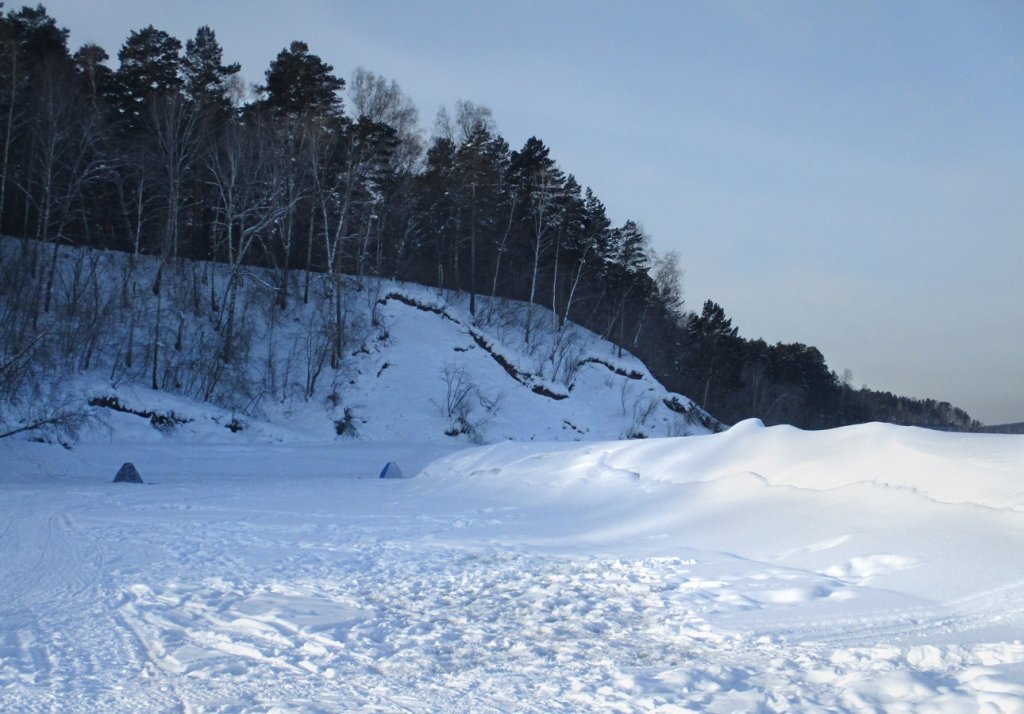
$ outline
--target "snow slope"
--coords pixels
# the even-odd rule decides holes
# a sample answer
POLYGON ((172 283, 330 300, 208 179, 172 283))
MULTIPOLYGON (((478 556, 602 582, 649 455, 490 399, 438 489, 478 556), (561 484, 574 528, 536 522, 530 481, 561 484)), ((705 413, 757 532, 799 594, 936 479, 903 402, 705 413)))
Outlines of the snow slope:
POLYGON ((499 331, 473 325, 456 295, 443 304, 422 287, 393 286, 376 307, 379 326, 350 356, 330 394, 278 402, 264 400, 256 417, 127 382, 113 382, 96 372, 76 377, 70 390, 78 393, 97 422, 82 438, 89 442, 132 431, 135 439, 226 442, 337 440, 444 442, 464 445, 505 440, 572 441, 707 433, 721 426, 688 398, 665 390, 638 359, 626 353, 619 357, 613 345, 572 324, 563 333, 543 332, 532 357, 503 344, 499 331), (544 354, 572 363, 571 376, 551 380, 541 377, 549 360, 544 354), (153 415, 168 418, 154 425, 153 415), (211 422, 224 428, 207 430, 211 422))
MULTIPOLYGON (((470 314, 468 295, 376 278, 344 277, 344 350, 337 370, 329 367, 333 333, 332 283, 319 274, 290 273, 292 298, 286 311, 276 305, 276 273, 248 267, 240 275, 231 362, 220 359, 231 283, 226 265, 182 260, 170 265, 159 300, 150 287, 156 279, 157 261, 149 257, 67 247, 60 249, 52 310, 40 315, 37 330, 42 351, 33 373, 41 385, 9 400, 0 395, 0 434, 39 420, 38 403, 68 400, 70 408, 89 412, 100 424, 84 440, 103 439, 103 431, 135 430, 138 438, 162 438, 174 430, 180 440, 210 439, 203 425, 213 419, 226 429, 212 432, 216 441, 228 433, 233 442, 347 439, 481 444, 504 440, 592 440, 708 433, 722 426, 687 397, 667 391, 637 358, 569 321, 560 330, 552 311, 516 301, 478 297, 477 315, 470 314), (161 426, 160 435, 139 433, 122 415, 161 426), (159 392, 151 391, 153 342, 159 342, 159 392), (300 298, 306 276, 311 283, 309 304, 300 298), (525 339, 527 320, 533 324, 528 344, 525 339)), ((0 240, 0 259, 16 263, 25 248, 21 241, 0 240)), ((0 307, 0 314, 18 322, 34 294, 0 307)), ((0 343, 0 362, 14 357, 0 343)))
MULTIPOLYGON (((382 326, 379 334, 353 353, 354 372, 341 394, 356 416, 358 437, 374 441, 407 439, 421 441, 456 432, 460 440, 485 443, 508 440, 571 441, 706 433, 720 425, 683 395, 667 392, 638 359, 584 329, 570 323, 562 333, 554 329, 552 312, 534 306, 535 320, 544 321, 544 329, 535 326, 532 345, 522 343, 521 316, 516 314, 505 327, 482 324, 468 313, 467 297, 447 294, 440 300, 436 292, 408 284, 387 287, 378 299, 376 318, 382 326), (460 386, 466 393, 466 416, 460 424, 457 408, 448 408, 460 386)), ((515 311, 528 309, 523 303, 507 302, 515 311)))
POLYGON ((450 439, 424 446, 355 441, 263 443, 242 439, 211 419, 182 427, 198 433, 142 440, 116 433, 72 448, 7 439, 0 447, 0 711, 667 711, 790 711, 1021 712, 1024 704, 1024 436, 946 434, 876 424, 815 433, 745 422, 722 434, 682 438, 580 443, 502 443, 459 452, 450 439), (110 484, 122 460, 133 460, 148 485, 110 484), (392 458, 414 479, 379 480, 379 467, 392 458))

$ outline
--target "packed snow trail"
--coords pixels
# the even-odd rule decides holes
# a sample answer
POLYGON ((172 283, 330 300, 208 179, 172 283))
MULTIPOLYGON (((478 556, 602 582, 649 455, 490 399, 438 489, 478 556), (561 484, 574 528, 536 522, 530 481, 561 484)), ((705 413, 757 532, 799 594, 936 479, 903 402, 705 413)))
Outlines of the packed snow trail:
POLYGON ((950 435, 875 425, 815 434, 746 424, 713 437, 585 444, 505 444, 453 453, 451 447, 341 443, 301 445, 81 444, 72 449, 8 440, 0 452, 0 710, 21 712, 166 711, 767 711, 1024 711, 1024 438, 950 435), (109 483, 123 460, 134 461, 146 485, 109 483), (376 478, 389 459, 417 477, 403 481, 376 478))

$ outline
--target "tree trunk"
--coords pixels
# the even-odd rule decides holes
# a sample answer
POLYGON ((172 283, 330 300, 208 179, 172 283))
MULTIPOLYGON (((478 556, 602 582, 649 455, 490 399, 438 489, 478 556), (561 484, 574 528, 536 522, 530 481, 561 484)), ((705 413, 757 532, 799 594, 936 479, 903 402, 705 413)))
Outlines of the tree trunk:
POLYGON ((528 303, 527 304, 527 311, 524 341, 528 344, 530 343, 533 311, 539 269, 540 244, 539 239, 535 242, 533 266, 531 277, 531 285, 528 303))
POLYGON ((2 231, 5 208, 6 190, 9 167, 9 157, 12 140, 15 115, 14 111, 17 97, 17 50, 12 41, 8 48, 11 54, 11 67, 9 105, 7 113, 2 159, 2 168, 0 168, 0 231, 2 231))
POLYGON ((558 328, 559 330, 563 329, 565 324, 568 319, 573 302, 576 290, 583 272, 586 261, 586 251, 581 258, 575 275, 570 290, 566 303, 564 312, 562 313, 558 328))
POLYGON ((315 204, 311 200, 309 224, 309 229, 306 249, 303 300, 303 304, 308 306, 311 280, 312 262, 312 254, 315 231, 315 215, 316 211, 315 204))
POLYGON ((557 295, 559 268, 560 246, 562 239, 561 229, 555 244, 555 251, 552 282, 552 300, 551 307, 554 323, 554 327, 557 331, 560 327, 558 316, 557 301, 557 295))
POLYGON ((492 319, 497 287, 499 279, 500 267, 506 244, 508 238, 514 221, 515 201, 514 194, 510 202, 509 213, 509 219, 499 245, 497 253, 488 313, 488 323, 492 319))
MULTIPOLYGON (((157 297, 156 316, 153 336, 152 355, 152 376, 151 384, 153 390, 160 390, 159 377, 159 365, 160 335, 162 312, 162 291, 157 290, 157 297)), ((159 272, 162 272, 162 264, 159 272)), ((159 276, 157 283, 159 286, 159 276)))

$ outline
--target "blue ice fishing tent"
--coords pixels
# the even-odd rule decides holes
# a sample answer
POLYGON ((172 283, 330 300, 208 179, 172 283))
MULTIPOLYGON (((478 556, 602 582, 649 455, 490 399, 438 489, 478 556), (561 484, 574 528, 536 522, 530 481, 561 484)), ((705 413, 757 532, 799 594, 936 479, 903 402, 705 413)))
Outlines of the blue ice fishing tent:
POLYGON ((381 471, 379 477, 382 479, 401 479, 405 477, 398 465, 394 462, 388 462, 381 471))

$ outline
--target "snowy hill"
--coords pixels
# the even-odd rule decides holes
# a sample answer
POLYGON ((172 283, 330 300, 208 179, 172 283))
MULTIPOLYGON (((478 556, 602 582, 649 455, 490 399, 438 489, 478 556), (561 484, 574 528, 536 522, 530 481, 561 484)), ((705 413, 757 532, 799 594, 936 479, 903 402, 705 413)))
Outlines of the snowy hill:
MULTIPOLYGON (((332 286, 324 275, 311 276, 310 302, 294 299, 283 312, 275 306, 274 273, 250 268, 233 278, 227 265, 182 261, 163 277, 163 295, 154 295, 157 260, 116 253, 71 249, 59 251, 52 309, 39 317, 37 332, 45 338, 50 360, 39 358, 30 373, 43 387, 0 406, 1 433, 31 423, 42 392, 61 392, 66 409, 86 412, 93 421, 80 438, 108 440, 129 432, 131 440, 165 438, 210 441, 259 441, 343 439, 485 443, 507 440, 589 440, 682 435, 712 431, 722 427, 686 397, 665 391, 638 359, 570 322, 560 329, 551 311, 513 301, 480 299, 476 317, 470 314, 467 296, 373 278, 344 277, 344 352, 336 369, 330 367, 332 286), (232 360, 219 356, 231 333, 232 360), (533 323, 530 342, 524 340, 524 321, 533 323)), ((9 261, 16 261, 23 244, 10 239, 1 245, 9 261)), ((293 294, 299 293, 306 276, 298 271, 291 276, 293 294)), ((18 306, 10 300, 5 314, 15 313, 18 306)))

